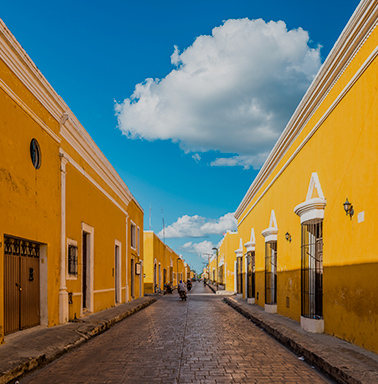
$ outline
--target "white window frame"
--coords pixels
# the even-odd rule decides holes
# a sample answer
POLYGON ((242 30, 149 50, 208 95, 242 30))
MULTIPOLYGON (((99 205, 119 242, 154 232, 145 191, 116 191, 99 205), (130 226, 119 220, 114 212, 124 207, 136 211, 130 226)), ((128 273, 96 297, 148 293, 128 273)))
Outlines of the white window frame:
POLYGON ((131 220, 130 221, 130 247, 134 250, 136 250, 136 232, 137 227, 135 223, 131 220))
POLYGON ((140 228, 138 225, 136 232, 137 242, 136 247, 137 245, 137 254, 140 255, 140 228))

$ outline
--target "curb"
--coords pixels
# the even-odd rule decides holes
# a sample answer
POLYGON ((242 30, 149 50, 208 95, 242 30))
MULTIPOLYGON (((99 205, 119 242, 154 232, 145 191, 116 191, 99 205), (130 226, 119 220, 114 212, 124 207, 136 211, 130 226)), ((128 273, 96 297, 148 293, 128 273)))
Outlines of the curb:
POLYGON ((283 345, 297 355, 302 356, 306 362, 315 367, 321 372, 336 382, 342 384, 348 383, 349 384, 361 384, 362 382, 348 374, 339 368, 332 365, 317 354, 295 341, 285 335, 277 329, 274 328, 265 323, 260 319, 244 309, 235 301, 229 298, 224 298, 224 302, 231 306, 234 309, 245 317, 250 320, 283 345))
MULTIPOLYGON (((36 357, 30 359, 7 371, 0 373, 0 384, 14 383, 18 379, 25 375, 43 367, 70 351, 71 351, 92 338, 106 331, 119 322, 152 304, 158 300, 153 297, 148 300, 125 312, 108 320, 96 323, 93 329, 78 333, 82 336, 78 340, 71 344, 69 344, 50 355, 42 354, 36 357)), ((82 324, 92 324, 89 322, 83 321, 82 324)))

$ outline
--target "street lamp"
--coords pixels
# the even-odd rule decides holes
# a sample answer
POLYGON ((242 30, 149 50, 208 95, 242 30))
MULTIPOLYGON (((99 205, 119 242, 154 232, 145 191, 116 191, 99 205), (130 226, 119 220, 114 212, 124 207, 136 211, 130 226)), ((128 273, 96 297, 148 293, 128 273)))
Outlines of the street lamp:
POLYGON ((219 290, 219 272, 218 257, 218 248, 214 247, 211 249, 214 250, 216 252, 216 256, 217 264, 216 263, 217 271, 217 290, 219 290))

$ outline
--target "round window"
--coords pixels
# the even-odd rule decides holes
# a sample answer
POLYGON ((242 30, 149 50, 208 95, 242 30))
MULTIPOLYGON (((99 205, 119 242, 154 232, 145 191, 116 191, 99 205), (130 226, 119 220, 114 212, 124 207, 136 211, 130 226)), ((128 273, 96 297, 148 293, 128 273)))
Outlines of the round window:
POLYGON ((33 138, 30 144, 30 152, 31 158, 33 165, 36 169, 39 169, 41 165, 41 153, 39 145, 36 139, 33 138))

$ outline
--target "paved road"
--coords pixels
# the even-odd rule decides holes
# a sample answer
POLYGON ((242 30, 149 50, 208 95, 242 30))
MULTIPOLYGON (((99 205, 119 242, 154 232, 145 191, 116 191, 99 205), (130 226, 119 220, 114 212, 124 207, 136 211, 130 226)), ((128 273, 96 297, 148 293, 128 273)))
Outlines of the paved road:
POLYGON ((222 298, 213 294, 199 283, 195 283, 187 301, 180 301, 177 294, 163 296, 156 303, 126 319, 111 329, 41 370, 34 373, 23 379, 21 383, 105 384, 136 383, 134 384, 175 383, 183 384, 192 383, 204 384, 211 383, 329 383, 329 381, 223 302, 222 298))

